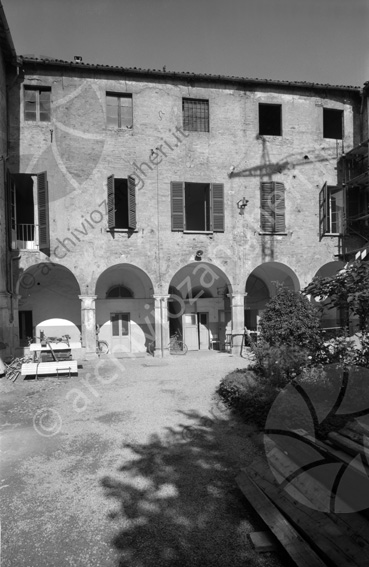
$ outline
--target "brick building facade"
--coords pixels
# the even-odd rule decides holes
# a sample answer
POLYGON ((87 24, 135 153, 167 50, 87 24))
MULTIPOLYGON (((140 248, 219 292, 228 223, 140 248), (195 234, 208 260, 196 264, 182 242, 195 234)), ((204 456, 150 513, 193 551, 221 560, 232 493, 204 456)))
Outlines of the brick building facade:
MULTIPOLYGON (((114 353, 143 354, 154 340, 158 354, 164 354, 170 335, 179 329, 191 350, 222 347, 229 331, 233 336, 234 351, 238 352, 244 325, 256 330, 258 316, 274 292, 276 280, 297 291, 307 285, 316 274, 332 274, 343 266, 340 242, 344 205, 341 189, 339 159, 363 141, 362 93, 357 87, 348 87, 130 69, 18 57, 18 77, 9 85, 7 185, 7 250, 3 252, 12 267, 12 292, 2 279, 3 315, 2 341, 8 343, 9 353, 20 352, 26 345, 28 336, 66 331, 77 340, 81 331, 84 355, 95 353, 95 325, 114 353)), ((329 313, 323 325, 338 326, 337 313, 329 313)))

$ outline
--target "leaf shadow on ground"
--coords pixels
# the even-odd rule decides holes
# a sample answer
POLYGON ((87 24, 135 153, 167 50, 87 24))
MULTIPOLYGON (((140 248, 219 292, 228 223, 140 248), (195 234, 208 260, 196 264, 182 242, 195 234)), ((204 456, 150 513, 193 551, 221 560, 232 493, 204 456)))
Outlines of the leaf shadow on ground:
MULTIPOLYGON (((118 567, 233 567, 246 564, 251 567, 265 567, 281 565, 275 555, 265 554, 259 555, 251 547, 247 535, 251 531, 265 529, 255 513, 247 504, 236 487, 235 478, 241 464, 227 455, 224 446, 224 432, 227 422, 225 418, 206 418, 195 412, 181 412, 191 426, 185 424, 177 429, 168 428, 164 436, 153 435, 145 444, 124 444, 123 449, 131 454, 114 476, 106 476, 101 480, 107 497, 114 501, 114 510, 109 514, 117 531, 112 544, 118 552, 118 567)), ((283 566, 291 565, 286 557, 283 566)))

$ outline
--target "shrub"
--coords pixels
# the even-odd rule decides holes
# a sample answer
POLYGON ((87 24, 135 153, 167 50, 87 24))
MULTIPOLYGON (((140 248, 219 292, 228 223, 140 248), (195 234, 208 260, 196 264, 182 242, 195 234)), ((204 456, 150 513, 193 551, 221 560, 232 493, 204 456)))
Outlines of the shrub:
POLYGON ((234 408, 242 415, 245 420, 253 422, 260 427, 264 426, 270 408, 279 391, 274 386, 259 378, 255 373, 249 370, 239 370, 228 375, 222 380, 218 388, 217 392, 228 406, 234 408))
POLYGON ((314 354, 314 364, 325 364, 340 363, 346 366, 351 366, 357 364, 360 357, 359 355, 360 351, 356 349, 353 341, 346 337, 342 336, 343 337, 337 337, 324 342, 314 354))
POLYGON ((272 385, 278 388, 282 388, 292 379, 300 373, 301 369, 308 364, 308 350, 295 346, 282 345, 280 346, 270 346, 262 339, 254 349, 255 361, 253 368, 263 379, 268 381, 272 385))
POLYGON ((260 322, 261 337, 271 346, 291 346, 303 348, 312 351, 318 347, 320 340, 320 314, 318 309, 312 305, 306 297, 282 286, 277 283, 277 293, 268 303, 261 317, 260 322))

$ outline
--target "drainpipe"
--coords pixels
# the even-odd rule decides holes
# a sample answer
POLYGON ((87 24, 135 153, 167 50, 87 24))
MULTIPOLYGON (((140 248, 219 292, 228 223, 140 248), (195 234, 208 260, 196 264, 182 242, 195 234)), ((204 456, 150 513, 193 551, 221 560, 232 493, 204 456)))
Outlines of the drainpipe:
POLYGON ((10 294, 11 312, 9 322, 12 323, 14 322, 14 309, 13 298, 14 294, 13 285, 13 264, 12 262, 15 261, 20 260, 21 256, 21 254, 17 255, 19 256, 13 257, 11 258, 11 270, 10 274, 11 280, 11 291, 9 292, 7 288, 7 290, 10 294))
POLYGON ((161 297, 160 302, 160 327, 161 335, 160 333, 161 339, 161 358, 164 358, 164 354, 163 335, 163 312, 162 303, 163 299, 161 297))

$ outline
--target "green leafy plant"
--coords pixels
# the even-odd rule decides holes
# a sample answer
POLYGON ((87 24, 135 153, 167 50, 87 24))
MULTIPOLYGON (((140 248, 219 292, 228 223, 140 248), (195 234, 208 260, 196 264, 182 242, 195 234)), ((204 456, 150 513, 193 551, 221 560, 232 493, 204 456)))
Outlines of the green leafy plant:
POLYGON ((260 329, 262 339, 271 346, 282 347, 280 346, 299 347, 304 349, 313 350, 318 347, 320 340, 320 312, 306 297, 299 292, 295 292, 277 283, 277 292, 267 305, 260 319, 260 329))
POLYGON ((302 292, 306 295, 311 295, 315 298, 323 298, 325 307, 329 309, 338 308, 342 310, 345 316, 345 326, 348 334, 349 329, 350 317, 355 317, 358 319, 359 329, 366 335, 369 331, 369 264, 355 260, 352 265, 346 267, 339 271, 336 275, 324 278, 320 277, 315 277, 312 281, 302 292))
POLYGON ((309 351, 298 346, 281 345, 277 346, 271 346, 265 340, 260 340, 254 351, 255 361, 252 367, 258 374, 261 379, 268 382, 278 388, 284 387, 288 382, 299 374, 302 368, 309 364, 309 351))

